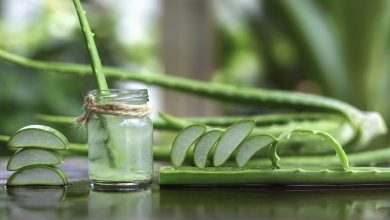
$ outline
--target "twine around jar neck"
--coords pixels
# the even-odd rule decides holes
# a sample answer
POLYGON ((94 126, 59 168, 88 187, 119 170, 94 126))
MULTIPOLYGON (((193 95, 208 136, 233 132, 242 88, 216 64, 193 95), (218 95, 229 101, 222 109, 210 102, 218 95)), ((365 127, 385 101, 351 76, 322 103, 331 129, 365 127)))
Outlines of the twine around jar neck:
POLYGON ((135 105, 131 105, 120 103, 97 104, 93 95, 87 95, 83 107, 84 112, 82 116, 76 118, 76 123, 82 126, 82 127, 86 127, 94 113, 101 114, 113 115, 118 116, 141 117, 145 117, 150 115, 150 110, 147 104, 135 105))

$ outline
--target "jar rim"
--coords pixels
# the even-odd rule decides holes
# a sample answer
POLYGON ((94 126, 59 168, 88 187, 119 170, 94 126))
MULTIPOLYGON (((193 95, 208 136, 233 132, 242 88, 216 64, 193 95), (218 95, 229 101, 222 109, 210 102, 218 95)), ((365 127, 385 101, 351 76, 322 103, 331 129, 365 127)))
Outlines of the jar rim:
POLYGON ((97 101, 108 100, 119 102, 126 102, 130 101, 143 102, 147 102, 149 101, 148 90, 146 89, 116 89, 100 90, 96 89, 88 92, 88 95, 90 95, 94 96, 97 101))

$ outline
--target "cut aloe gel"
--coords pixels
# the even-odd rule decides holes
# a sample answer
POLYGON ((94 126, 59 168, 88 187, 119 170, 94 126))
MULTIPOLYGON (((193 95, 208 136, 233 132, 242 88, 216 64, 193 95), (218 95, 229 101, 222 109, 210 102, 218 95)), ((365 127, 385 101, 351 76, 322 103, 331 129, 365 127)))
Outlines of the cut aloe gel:
POLYGON ((245 138, 249 136, 255 125, 255 120, 244 120, 233 124, 229 127, 226 130, 216 145, 213 160, 214 166, 219 166, 226 162, 230 156, 236 149, 245 138))
POLYGON ((202 168, 206 167, 206 163, 211 150, 216 143, 219 139, 223 132, 219 130, 211 130, 201 136, 195 145, 194 152, 194 162, 197 167, 202 169, 202 168))
POLYGON ((43 165, 33 165, 31 166, 25 167, 15 172, 8 178, 7 182, 7 186, 61 186, 67 184, 67 180, 61 169, 55 167, 51 167, 43 165))
POLYGON ((16 170, 17 170, 26 166, 42 164, 40 165, 57 165, 63 162, 63 156, 58 153, 54 151, 45 149, 35 148, 25 148, 19 150, 15 153, 13 155, 9 160, 7 166, 7 170, 11 171, 16 170))
POLYGON ((181 166, 185 159, 186 154, 187 152, 190 148, 206 130, 206 126, 200 125, 191 125, 185 128, 178 134, 173 142, 171 153, 171 162, 174 167, 178 167, 181 166))
POLYGON ((34 147, 50 149, 57 150, 67 149, 68 141, 65 136, 58 131, 52 128, 46 126, 38 125, 30 125, 20 129, 12 136, 8 142, 8 146, 16 148, 30 147, 34 147))
POLYGON ((256 152, 263 148, 268 146, 276 141, 276 138, 270 135, 264 134, 262 135, 257 135, 249 138, 243 141, 239 147, 236 157, 236 161, 239 167, 244 167, 249 160, 254 156, 256 152))

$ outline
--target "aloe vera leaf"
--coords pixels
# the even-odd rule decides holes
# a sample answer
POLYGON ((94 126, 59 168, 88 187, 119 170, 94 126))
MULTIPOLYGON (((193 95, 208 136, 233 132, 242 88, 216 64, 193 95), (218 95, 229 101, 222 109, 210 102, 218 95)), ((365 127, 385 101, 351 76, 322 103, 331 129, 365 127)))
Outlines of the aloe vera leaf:
MULTIPOLYGON (((377 123, 373 123, 370 128, 364 126, 366 121, 372 121, 372 116, 365 113, 348 104, 335 99, 320 96, 291 92, 250 88, 244 87, 238 88, 235 86, 203 82, 176 77, 157 74, 140 74, 116 68, 104 68, 107 77, 138 81, 184 92, 191 93, 195 95, 231 102, 278 109, 298 110, 305 109, 309 111, 335 113, 344 116, 354 128, 357 138, 361 136, 365 137, 365 133, 371 129, 370 135, 376 136, 387 132, 387 128, 382 117, 378 113, 375 117, 377 123)), ((65 73, 79 75, 84 75, 91 74, 91 70, 87 65, 66 64, 55 62, 46 62, 38 61, 14 55, 0 49, 0 58, 12 63, 34 69, 39 70, 43 70, 43 73, 48 72, 65 73)))
POLYGON ((193 156, 195 165, 199 168, 203 169, 202 168, 206 167, 206 164, 211 151, 219 139, 223 132, 219 130, 210 130, 201 136, 195 145, 194 150, 194 154, 193 156))
MULTIPOLYGON (((194 123, 192 123, 190 122, 185 120, 174 117, 166 113, 160 112, 158 113, 161 119, 172 128, 181 130, 190 125, 194 123)), ((155 122, 154 125, 156 124, 155 122)))
POLYGON ((88 21, 86 17, 86 11, 83 9, 81 4, 79 0, 73 0, 74 5, 79 19, 80 24, 88 51, 91 59, 91 65, 94 77, 98 87, 101 90, 108 90, 107 82, 106 81, 97 48, 93 37, 93 34, 90 28, 88 21))
POLYGON ((58 168, 42 165, 31 165, 18 170, 11 175, 8 179, 6 185, 9 186, 59 186, 67 184, 67 179, 62 170, 58 168))
MULTIPOLYGON (((98 123, 102 133, 98 134, 101 136, 98 138, 103 138, 104 141, 101 141, 97 143, 93 143, 101 146, 93 146, 96 147, 100 147, 105 148, 106 153, 108 162, 110 167, 114 168, 117 167, 117 158, 117 154, 114 153, 118 151, 115 144, 114 142, 113 144, 112 136, 110 130, 110 125, 108 124, 108 120, 109 116, 107 116, 99 114, 95 114, 96 116, 97 117, 90 121, 88 126, 97 126, 92 124, 93 123, 98 123)), ((88 137, 89 140, 94 139, 94 137, 88 137)), ((91 135, 91 133, 88 134, 91 135)))
POLYGON ((317 135, 330 144, 330 148, 331 146, 335 151, 340 163, 340 165, 344 170, 348 170, 349 168, 348 160, 346 155, 344 151, 338 142, 330 135, 324 132, 306 129, 294 129, 296 130, 289 131, 281 135, 278 139, 278 141, 271 145, 270 149, 269 150, 269 156, 272 163, 273 168, 275 169, 279 169, 280 167, 278 163, 280 159, 278 156, 276 151, 279 144, 280 140, 290 138, 291 135, 295 133, 298 134, 308 134, 317 135))
POLYGON ((288 112, 286 113, 271 113, 256 115, 247 115, 225 116, 201 117, 183 118, 186 120, 191 122, 195 122, 211 126, 226 127, 236 122, 243 120, 255 120, 256 124, 256 127, 266 127, 276 125, 283 125, 288 124, 292 122, 296 123, 305 122, 330 121, 345 121, 345 118, 341 116, 336 114, 324 113, 312 113, 308 112, 302 113, 288 112))
POLYGON ((259 135, 253 136, 245 140, 240 144, 236 157, 236 161, 238 166, 240 167, 244 167, 250 159, 254 156, 256 152, 263 148, 268 146, 275 142, 277 139, 271 135, 263 134, 264 135, 259 135))
POLYGON ((59 150, 67 149, 68 144, 68 140, 63 134, 56 130, 52 128, 46 126, 40 125, 31 125, 22 128, 15 132, 12 136, 8 142, 8 146, 16 148, 30 147, 34 147, 59 150))
MULTIPOLYGON (((296 122, 304 121, 306 122, 327 120, 328 121, 340 121, 345 119, 339 116, 340 115, 325 113, 270 113, 272 114, 253 115, 223 116, 203 117, 199 117, 181 118, 179 119, 194 124, 192 123, 202 124, 210 126, 223 127, 227 127, 233 123, 244 120, 256 120, 256 127, 259 127, 271 125, 281 125, 289 123, 293 121, 296 122)), ((61 116, 57 115, 37 114, 36 118, 45 122, 68 125, 74 125, 76 116, 61 116)), ((163 120, 155 120, 153 125, 159 128, 169 127, 168 121, 170 116, 163 112, 159 112, 159 115, 165 119, 163 120)), ((182 124, 180 124, 179 129, 182 129, 182 124)), ((176 120, 180 118, 175 117, 176 120)))
POLYGON ((215 150, 213 158, 213 162, 214 166, 219 166, 226 162, 230 156, 236 149, 245 138, 249 136, 253 129, 255 125, 255 121, 251 120, 245 120, 235 123, 228 127, 215 146, 215 150))
POLYGON ((206 130, 207 127, 202 125, 190 125, 182 130, 176 137, 173 142, 171 152, 171 162, 174 167, 178 167, 181 166, 185 159, 187 153, 190 148, 206 130))
POLYGON ((19 150, 12 155, 8 161, 7 168, 10 171, 17 170, 26 166, 41 164, 42 165, 57 165, 63 163, 63 156, 56 152, 51 150, 46 149, 34 148, 24 148, 19 150))
POLYGON ((229 167, 207 167, 201 170, 195 167, 182 167, 178 168, 170 167, 160 167, 159 185, 168 185, 232 185, 253 184, 270 185, 274 184, 281 185, 295 185, 299 184, 312 185, 322 185, 327 184, 331 185, 350 184, 388 184, 390 181, 390 168, 368 167, 355 167, 348 170, 343 170, 339 168, 331 168, 327 169, 321 168, 291 168, 272 170, 274 169, 248 169, 229 167))

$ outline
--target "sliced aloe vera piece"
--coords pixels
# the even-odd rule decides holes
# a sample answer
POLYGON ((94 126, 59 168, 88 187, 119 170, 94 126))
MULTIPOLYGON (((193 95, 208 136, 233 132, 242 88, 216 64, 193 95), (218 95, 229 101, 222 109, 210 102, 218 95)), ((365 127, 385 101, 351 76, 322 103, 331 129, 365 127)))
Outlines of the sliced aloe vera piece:
POLYGON ((205 133, 205 134, 201 136, 195 145, 194 152, 194 162, 197 167, 202 169, 202 168, 206 167, 206 163, 209 155, 212 148, 216 144, 223 132, 219 130, 212 130, 205 133))
POLYGON ((190 148, 206 130, 206 126, 200 125, 191 125, 185 128, 178 134, 173 142, 171 153, 171 160, 173 167, 177 167, 181 166, 184 161, 187 152, 190 148))
POLYGON ((254 156, 256 152, 263 148, 268 146, 276 141, 276 138, 270 135, 266 134, 261 134, 263 135, 257 135, 249 138, 243 141, 239 147, 236 157, 236 161, 239 167, 244 167, 250 159, 254 156))
POLYGON ((26 148, 18 150, 15 154, 14 152, 13 156, 9 159, 7 166, 7 170, 17 170, 26 166, 42 164, 40 165, 57 165, 63 162, 63 156, 58 153, 54 151, 46 149, 36 148, 26 148))
POLYGON ((255 125, 255 120, 244 120, 233 124, 229 127, 226 130, 216 145, 213 160, 214 166, 219 166, 226 162, 230 156, 236 149, 245 138, 249 136, 255 125))
POLYGON ((30 147, 37 147, 41 148, 61 150, 62 149, 67 149, 68 141, 65 136, 58 131, 50 127, 45 126, 41 125, 31 125, 22 128, 15 132, 8 142, 8 146, 17 148, 30 147))
POLYGON ((7 186, 59 186, 67 184, 67 180, 64 174, 61 169, 54 167, 47 166, 43 165, 34 165, 25 167, 15 172, 8 178, 7 182, 7 186))

